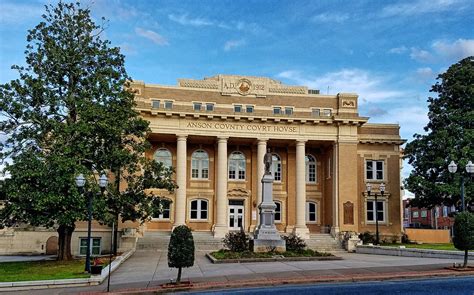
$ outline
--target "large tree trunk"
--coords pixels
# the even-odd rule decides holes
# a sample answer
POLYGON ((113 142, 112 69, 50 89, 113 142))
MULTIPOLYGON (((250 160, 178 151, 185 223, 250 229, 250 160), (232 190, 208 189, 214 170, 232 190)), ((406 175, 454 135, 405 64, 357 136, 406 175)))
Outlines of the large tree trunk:
POLYGON ((71 242, 72 234, 76 226, 72 226, 60 225, 57 231, 59 235, 58 242, 58 253, 57 260, 61 261, 68 260, 72 260, 73 258, 71 252, 71 242))
POLYGON ((466 248, 464 256, 464 261, 463 268, 466 268, 467 267, 468 259, 468 251, 466 248))

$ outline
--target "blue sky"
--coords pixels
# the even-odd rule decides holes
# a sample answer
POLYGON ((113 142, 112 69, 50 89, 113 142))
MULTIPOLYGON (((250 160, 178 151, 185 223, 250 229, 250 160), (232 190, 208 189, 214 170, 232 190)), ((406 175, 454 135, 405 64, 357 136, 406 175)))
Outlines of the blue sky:
MULTIPOLYGON (((201 78, 218 74, 235 74, 270 77, 292 85, 305 85, 313 89, 320 89, 322 93, 355 92, 360 96, 360 115, 371 117, 370 123, 400 123, 402 137, 410 141, 414 132, 422 133, 427 120, 427 97, 437 75, 462 58, 474 54, 474 0, 333 1, 307 1, 151 1, 95 0, 81 2, 91 8, 94 19, 98 20, 103 16, 109 20, 104 36, 116 46, 120 46, 126 57, 126 67, 132 78, 150 83, 176 85, 178 78, 201 78)), ((17 77, 9 67, 13 64, 23 64, 27 30, 40 22, 44 4, 55 1, 23 1, 1 0, 0 8, 0 84, 17 77)))

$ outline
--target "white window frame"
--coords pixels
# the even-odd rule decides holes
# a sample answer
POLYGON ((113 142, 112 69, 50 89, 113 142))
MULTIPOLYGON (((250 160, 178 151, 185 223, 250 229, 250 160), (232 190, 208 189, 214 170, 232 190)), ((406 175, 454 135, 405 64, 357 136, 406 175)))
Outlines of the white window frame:
POLYGON ((276 153, 272 153, 272 159, 271 172, 273 176, 275 182, 281 182, 282 180, 282 164, 281 157, 276 153))
POLYGON ((332 109, 323 109, 323 116, 328 117, 332 116, 332 109))
POLYGON ((170 200, 169 202, 165 202, 165 205, 162 206, 161 210, 163 210, 163 212, 158 214, 158 217, 153 217, 152 215, 152 220, 170 220, 172 215, 171 216, 172 210, 172 204, 170 200), (164 218, 164 212, 167 211, 168 211, 168 218, 164 218), (167 208, 165 207, 167 204, 167 208))
MULTIPOLYGON (((101 246, 102 248, 102 238, 100 237, 91 237, 90 240, 90 247, 91 245, 90 252, 91 252, 90 255, 93 256, 101 255, 102 251, 101 246), (99 240, 98 253, 94 254, 94 248, 98 249, 97 248, 97 245, 95 248, 93 245, 93 241, 95 240, 99 240)), ((79 256, 86 256, 87 250, 87 237, 80 237, 79 240, 79 256), (84 246, 80 245, 82 244, 82 240, 84 240, 86 241, 86 245, 84 246), (84 248, 85 248, 85 253, 83 254, 81 253, 81 249, 84 248)))
POLYGON ((275 223, 281 223, 282 221, 282 202, 278 201, 276 201, 274 202, 277 207, 275 207, 275 211, 274 220, 275 223), (279 217, 281 218, 277 219, 277 213, 279 213, 279 217), (278 206, 280 210, 276 210, 278 209, 278 206))
POLYGON ((427 210, 421 210, 420 217, 423 218, 427 218, 428 212, 427 210))
POLYGON ((419 211, 412 211, 412 218, 419 218, 420 214, 419 216, 419 211))
POLYGON ((316 184, 317 182, 317 158, 310 154, 306 154, 305 159, 305 180, 307 184, 316 184), (314 165, 314 181, 312 180, 310 180, 311 173, 311 166, 314 165), (310 161, 310 157, 314 160, 315 161, 310 161))
POLYGON ((209 201, 206 199, 195 199, 190 201, 189 208, 189 220, 192 221, 207 221, 209 217, 209 201), (195 201, 197 204, 196 209, 192 209, 192 205, 195 201), (202 203, 206 203, 206 210, 202 209, 202 203), (196 213, 196 218, 192 218, 192 212, 195 211, 196 213), (206 218, 202 218, 202 213, 206 211, 206 218))
POLYGON ((284 114, 289 116, 293 115, 294 109, 293 107, 285 107, 284 110, 284 114))
POLYGON ((155 109, 159 109, 161 105, 161 101, 156 99, 152 100, 152 108, 155 109))
POLYGON ((245 154, 239 151, 234 151, 229 155, 228 164, 228 180, 237 181, 245 181, 246 177, 246 159, 245 154), (238 159, 232 159, 233 155, 242 155, 242 158, 238 159), (235 167, 235 172, 231 178, 231 167, 235 167))
POLYGON ((320 109, 316 108, 312 108, 311 111, 311 115, 314 117, 319 117, 321 116, 321 112, 320 109))
POLYGON ((196 180, 208 180, 209 178, 209 156, 207 152, 205 150, 201 149, 197 149, 192 153, 191 160, 191 179, 196 180), (197 157, 198 152, 199 153, 205 154, 206 157, 197 157), (192 170, 197 170, 197 175, 196 177, 192 170))
POLYGON ((213 112, 215 107, 215 104, 213 103, 206 103, 205 106, 205 110, 208 112, 213 112))
POLYGON ((234 105, 233 104, 234 113, 242 113, 243 108, 242 105, 238 104, 234 105), (238 110, 237 112, 237 108, 240 108, 239 112, 238 110))
POLYGON ((250 113, 254 113, 254 106, 252 105, 246 105, 246 113, 250 113), (249 112, 249 108, 251 111, 249 112))
POLYGON ((173 104, 174 104, 172 100, 165 100, 164 105, 164 109, 173 109, 173 104))
MULTIPOLYGON (((366 199, 365 210, 366 220, 367 224, 374 224, 376 223, 375 219, 375 215, 376 211, 374 206, 375 204, 375 199, 373 198, 368 198, 366 199), (369 220, 369 211, 374 213, 373 214, 373 220, 369 220), (369 210, 368 205, 367 205, 370 201, 373 205, 372 210, 369 210)), ((382 213, 383 219, 379 219, 378 222, 380 224, 386 224, 387 222, 387 209, 386 211, 387 205, 387 201, 384 199, 377 199, 377 202, 382 203, 382 213)), ((378 212, 381 212, 381 210, 378 210, 378 212)))
POLYGON ((202 109, 202 105, 204 105, 200 102, 193 102, 193 111, 201 111, 202 109))
POLYGON ((274 106, 273 109, 273 115, 281 115, 282 113, 282 108, 279 106, 274 106), (278 113, 277 111, 278 109, 278 113))
POLYGON ((306 204, 306 208, 305 213, 306 211, 305 217, 306 223, 309 223, 314 224, 318 223, 318 203, 314 201, 307 201, 306 204), (310 220, 310 216, 311 210, 310 212, 311 207, 310 204, 313 205, 314 205, 314 220, 310 220))
POLYGON ((385 179, 385 161, 383 160, 366 160, 365 163, 365 178, 366 180, 377 181, 384 181, 385 179), (382 163, 382 168, 380 169, 377 168, 377 163, 382 163), (372 178, 368 178, 368 174, 369 170, 372 174, 372 178), (369 169, 368 164, 368 163, 372 163, 372 169, 369 169), (381 178, 378 177, 378 173, 376 172, 381 172, 381 178))
POLYGON ((153 156, 153 159, 157 162, 161 162, 167 168, 173 167, 172 166, 172 155, 171 151, 166 148, 158 148, 155 152, 153 156), (157 152, 158 154, 160 151, 166 152, 169 154, 169 158, 166 158, 166 159, 162 156, 157 156, 157 152), (161 158, 166 161, 163 161, 157 158, 161 158), (169 163, 166 162, 169 161, 169 163))

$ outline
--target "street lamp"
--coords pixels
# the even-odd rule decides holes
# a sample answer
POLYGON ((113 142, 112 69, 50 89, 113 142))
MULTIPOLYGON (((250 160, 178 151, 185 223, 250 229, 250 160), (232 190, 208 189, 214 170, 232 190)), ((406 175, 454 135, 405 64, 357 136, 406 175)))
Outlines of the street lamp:
MULTIPOLYGON (((85 267, 85 271, 89 273, 91 268, 90 265, 91 243, 91 233, 92 211, 92 198, 93 196, 91 191, 86 193, 88 200, 88 220, 87 243, 86 258, 85 267)), ((76 177, 75 182, 81 193, 83 193, 86 180, 82 173, 76 177)), ((102 174, 99 179, 99 185, 102 195, 107 185, 108 180, 105 174, 102 174)))
MULTIPOLYGON (((375 213, 376 233, 376 239, 375 244, 378 245, 379 245, 379 237, 378 218, 378 203, 377 194, 375 191, 374 195, 375 199, 375 213)), ((379 185, 380 195, 383 197, 385 190, 385 185, 386 184, 382 183, 379 185)), ((370 183, 367 183, 366 186, 367 194, 370 198, 371 193, 371 189, 372 187, 370 183)))
MULTIPOLYGON (((462 211, 465 211, 464 190, 464 176, 462 172, 461 173, 461 199, 462 211)), ((474 172, 474 163, 473 165, 472 161, 468 161, 468 163, 465 168, 466 172, 470 175, 472 175, 474 172)), ((452 160, 448 166, 448 171, 451 173, 456 173, 458 168, 455 162, 452 160)))

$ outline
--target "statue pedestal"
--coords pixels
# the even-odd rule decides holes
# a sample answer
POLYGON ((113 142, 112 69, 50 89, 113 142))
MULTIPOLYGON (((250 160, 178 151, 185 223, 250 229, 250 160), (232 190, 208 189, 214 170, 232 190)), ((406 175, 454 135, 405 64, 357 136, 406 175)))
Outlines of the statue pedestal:
POLYGON ((275 226, 274 221, 275 210, 276 206, 273 200, 272 195, 273 177, 269 174, 265 174, 262 179, 262 203, 259 205, 260 223, 257 227, 254 233, 253 248, 253 252, 266 252, 275 251, 282 252, 286 251, 286 245, 284 240, 280 236, 275 226))

